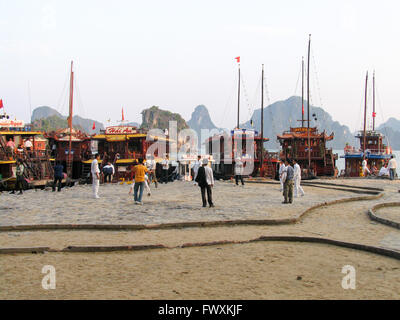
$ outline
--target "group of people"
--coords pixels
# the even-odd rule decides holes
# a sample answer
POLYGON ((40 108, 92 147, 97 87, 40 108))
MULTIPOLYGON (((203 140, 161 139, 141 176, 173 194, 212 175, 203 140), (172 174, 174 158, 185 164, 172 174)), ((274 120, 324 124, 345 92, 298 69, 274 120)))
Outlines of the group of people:
POLYGON ((280 191, 283 192, 284 199, 283 204, 289 204, 293 203, 293 197, 298 197, 299 195, 304 196, 305 194, 303 189, 300 184, 301 182, 301 169, 299 165, 295 159, 287 159, 280 161, 279 170, 279 177, 281 186, 280 187, 280 191))
POLYGON ((17 148, 16 145, 13 139, 14 138, 9 138, 9 139, 6 144, 6 146, 12 154, 17 153, 22 154, 24 150, 28 151, 29 152, 33 150, 33 146, 32 142, 30 138, 25 139, 25 141, 24 142, 19 144, 17 148))
POLYGON ((377 166, 373 166, 370 168, 368 167, 368 163, 365 157, 363 160, 362 163, 362 168, 363 176, 366 177, 373 175, 372 176, 384 177, 388 177, 391 179, 389 180, 394 180, 396 175, 397 163, 393 155, 392 155, 390 160, 381 167, 379 171, 376 167, 377 166))

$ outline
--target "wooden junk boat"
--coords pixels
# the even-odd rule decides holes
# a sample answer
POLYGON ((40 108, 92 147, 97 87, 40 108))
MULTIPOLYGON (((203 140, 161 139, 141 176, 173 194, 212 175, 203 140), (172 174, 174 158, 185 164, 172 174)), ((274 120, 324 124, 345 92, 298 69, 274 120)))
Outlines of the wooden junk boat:
POLYGON ((360 142, 360 146, 359 150, 346 144, 344 151, 344 156, 340 156, 345 159, 345 176, 352 177, 356 177, 363 176, 362 167, 362 162, 365 158, 371 168, 374 167, 379 171, 384 164, 392 157, 392 150, 383 143, 384 136, 375 130, 375 120, 376 116, 375 107, 375 73, 373 77, 373 95, 372 130, 367 130, 366 126, 367 116, 367 98, 368 76, 368 71, 366 77, 365 90, 364 121, 364 126, 363 130, 358 132, 356 136, 360 142))
POLYGON ((16 168, 16 163, 17 159, 21 159, 25 168, 24 173, 25 178, 24 189, 31 187, 44 187, 48 181, 53 179, 53 168, 52 163, 53 159, 50 158, 50 154, 46 146, 46 141, 41 137, 43 133, 39 131, 32 131, 31 127, 24 124, 24 122, 19 120, 10 120, 8 116, 5 114, 0 117, 0 188, 4 190, 10 190, 14 188, 16 180, 15 174, 16 168), (32 146, 31 150, 27 150, 24 146, 24 142, 27 138, 31 139, 32 146), (14 151, 8 144, 10 140, 15 144, 14 151))
POLYGON ((245 163, 253 162, 253 169, 251 173, 245 175, 254 177, 259 176, 274 177, 279 160, 276 153, 269 153, 263 148, 264 143, 270 140, 264 137, 263 132, 264 90, 264 65, 262 65, 261 105, 261 127, 260 133, 252 129, 242 129, 239 125, 240 97, 240 83, 241 79, 240 74, 240 57, 238 57, 238 69, 239 73, 238 94, 237 125, 235 129, 228 132, 217 134, 205 140, 206 154, 212 155, 213 160, 212 167, 216 178, 227 179, 232 178, 235 174, 234 170, 237 157, 240 157, 245 167, 248 165, 245 163))
MULTIPOLYGON (((101 158, 100 164, 100 168, 109 162, 114 165, 115 171, 113 178, 114 182, 122 179, 127 180, 132 180, 132 165, 140 158, 145 159, 149 148, 152 144, 158 141, 170 142, 169 136, 164 137, 152 136, 148 135, 148 131, 133 126, 123 125, 119 126, 111 126, 91 137, 92 143, 92 149, 93 153, 99 153, 101 158)), ((169 153, 169 143, 165 144, 166 149, 162 151, 159 149, 155 149, 155 158, 156 162, 160 162, 165 155, 160 153, 169 153)), ((83 165, 82 176, 84 178, 89 175, 92 160, 82 161, 83 165)))
POLYGON ((327 148, 326 143, 334 138, 334 133, 327 135, 325 131, 320 133, 316 127, 310 128, 310 89, 309 80, 310 56, 311 36, 310 34, 308 49, 307 87, 307 120, 305 120, 304 109, 304 59, 302 62, 302 118, 300 127, 292 128, 277 137, 282 149, 280 155, 281 159, 296 159, 302 170, 302 177, 306 179, 319 176, 334 176, 336 171, 336 162, 338 155, 333 153, 332 148, 327 148))
POLYGON ((90 146, 90 136, 79 130, 72 128, 72 132, 69 127, 47 133, 43 136, 48 139, 52 157, 63 165, 67 173, 69 167, 70 169, 69 177, 72 179, 78 179, 81 177, 83 161, 91 159, 90 146), (71 152, 71 158, 69 155, 71 152), (70 139, 71 141, 71 147, 70 144, 70 139))
POLYGON ((313 176, 333 176, 335 173, 335 163, 337 159, 337 154, 333 154, 332 149, 326 147, 326 142, 331 140, 335 137, 333 133, 328 136, 325 132, 319 133, 316 127, 312 128, 304 127, 299 127, 295 128, 290 128, 290 131, 285 132, 281 135, 277 136, 282 148, 281 155, 280 155, 282 159, 296 159, 304 172, 303 177, 308 178, 307 169, 310 168, 309 173, 313 176))

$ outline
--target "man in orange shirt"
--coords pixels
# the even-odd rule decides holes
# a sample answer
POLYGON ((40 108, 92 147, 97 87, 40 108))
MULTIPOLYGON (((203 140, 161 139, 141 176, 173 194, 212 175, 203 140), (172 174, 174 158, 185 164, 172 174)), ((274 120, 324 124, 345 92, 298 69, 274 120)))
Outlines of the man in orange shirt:
POLYGON ((135 204, 139 204, 142 205, 142 199, 143 191, 145 180, 145 175, 148 170, 143 164, 143 159, 139 159, 139 164, 134 167, 133 170, 134 175, 135 173, 135 177, 134 196, 135 204), (138 190, 139 192, 139 197, 138 194, 138 190))

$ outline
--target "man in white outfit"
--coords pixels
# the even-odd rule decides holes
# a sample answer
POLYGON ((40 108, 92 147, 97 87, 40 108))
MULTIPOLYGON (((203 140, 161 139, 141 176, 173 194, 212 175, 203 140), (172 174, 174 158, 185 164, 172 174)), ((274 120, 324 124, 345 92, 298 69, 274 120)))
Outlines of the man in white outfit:
POLYGON ((98 195, 99 186, 100 176, 100 172, 98 162, 100 160, 100 156, 98 153, 95 155, 95 159, 92 162, 91 166, 92 182, 93 195, 95 199, 101 198, 98 195))
POLYGON ((301 169, 299 165, 296 160, 293 160, 294 166, 294 197, 298 197, 300 192, 301 196, 304 196, 304 191, 300 184, 301 180, 301 169))
POLYGON ((362 162, 362 169, 364 177, 366 177, 372 173, 370 171, 367 164, 367 161, 364 157, 364 160, 362 162))
POLYGON ((283 186, 284 182, 282 178, 285 167, 285 165, 283 161, 281 159, 279 169, 280 189, 280 192, 283 192, 283 186))
POLYGON ((388 168, 389 172, 390 180, 394 180, 395 179, 395 175, 397 167, 397 165, 396 160, 395 160, 393 155, 392 154, 391 159, 388 163, 388 168))

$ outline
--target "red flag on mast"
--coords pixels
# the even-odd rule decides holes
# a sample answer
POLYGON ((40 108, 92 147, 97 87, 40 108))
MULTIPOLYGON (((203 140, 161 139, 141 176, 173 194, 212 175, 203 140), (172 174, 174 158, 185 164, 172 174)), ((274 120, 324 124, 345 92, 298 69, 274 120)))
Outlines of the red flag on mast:
POLYGON ((373 112, 372 115, 373 118, 377 117, 376 116, 376 112, 373 112))
POLYGON ((304 115, 304 104, 302 104, 302 115, 304 115))
POLYGON ((124 112, 122 107, 122 121, 124 121, 124 112))
POLYGON ((95 122, 93 124, 92 130, 95 130, 96 129, 95 122))
POLYGON ((1 98, 0 100, 0 109, 4 107, 3 104, 3 102, 1 98))
POLYGON ((237 61, 237 63, 240 63, 240 56, 235 58, 237 61))

